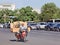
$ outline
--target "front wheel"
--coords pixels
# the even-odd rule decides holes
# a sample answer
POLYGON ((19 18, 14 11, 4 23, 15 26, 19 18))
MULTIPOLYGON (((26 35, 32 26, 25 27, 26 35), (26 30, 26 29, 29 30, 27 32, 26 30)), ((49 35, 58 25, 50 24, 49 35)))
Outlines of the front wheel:
POLYGON ((22 32, 21 39, 23 42, 26 40, 26 32, 22 32))
POLYGON ((24 42, 25 42, 26 38, 26 36, 21 40, 24 42))

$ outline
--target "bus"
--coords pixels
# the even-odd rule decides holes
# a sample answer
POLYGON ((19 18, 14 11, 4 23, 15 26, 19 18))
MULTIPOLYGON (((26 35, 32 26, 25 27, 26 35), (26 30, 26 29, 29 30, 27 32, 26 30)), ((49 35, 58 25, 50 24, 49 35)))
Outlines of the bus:
POLYGON ((60 19, 51 19, 46 22, 51 22, 55 23, 56 22, 60 22, 60 19))

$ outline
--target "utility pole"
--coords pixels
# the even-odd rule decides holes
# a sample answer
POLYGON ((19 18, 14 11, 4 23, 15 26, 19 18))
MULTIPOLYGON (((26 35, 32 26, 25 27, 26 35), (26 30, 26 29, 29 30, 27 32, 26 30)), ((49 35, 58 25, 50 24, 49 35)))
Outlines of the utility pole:
POLYGON ((3 15, 4 19, 4 24, 6 21, 6 14, 3 15))

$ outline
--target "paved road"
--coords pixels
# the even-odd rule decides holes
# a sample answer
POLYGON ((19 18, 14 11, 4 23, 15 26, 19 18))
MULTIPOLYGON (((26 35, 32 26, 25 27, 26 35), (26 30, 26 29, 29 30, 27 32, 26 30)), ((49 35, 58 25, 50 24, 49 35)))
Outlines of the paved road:
POLYGON ((37 30, 39 31, 35 30, 33 32, 33 30, 29 33, 26 41, 24 42, 19 41, 21 42, 17 42, 15 37, 14 34, 9 31, 9 29, 1 29, 0 27, 0 45, 60 45, 60 32, 56 32, 48 31, 43 31, 37 30))

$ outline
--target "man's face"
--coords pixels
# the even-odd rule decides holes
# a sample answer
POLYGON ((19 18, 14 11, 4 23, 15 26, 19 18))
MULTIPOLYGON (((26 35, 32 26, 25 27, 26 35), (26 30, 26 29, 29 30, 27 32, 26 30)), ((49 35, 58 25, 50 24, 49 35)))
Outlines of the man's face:
POLYGON ((21 25, 24 26, 24 24, 21 25))

